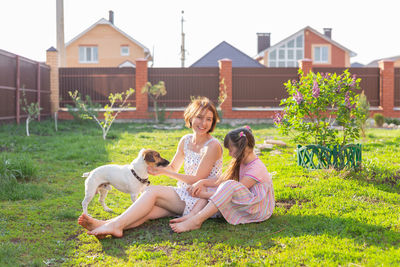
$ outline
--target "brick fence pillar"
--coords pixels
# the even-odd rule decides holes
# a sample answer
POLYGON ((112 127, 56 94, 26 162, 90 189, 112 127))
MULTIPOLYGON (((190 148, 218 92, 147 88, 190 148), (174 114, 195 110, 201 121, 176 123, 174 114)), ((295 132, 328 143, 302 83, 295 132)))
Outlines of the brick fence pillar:
POLYGON ((148 73, 147 60, 145 59, 137 59, 136 62, 135 88, 136 104, 136 112, 138 113, 138 117, 141 118, 147 118, 148 116, 148 96, 146 93, 142 93, 142 90, 148 81, 148 73))
POLYGON ((51 111, 51 115, 54 116, 54 113, 58 111, 59 109, 59 73, 58 56, 58 52, 54 47, 50 47, 46 52, 46 64, 50 66, 50 97, 51 111))
POLYGON ((304 59, 298 61, 299 65, 299 68, 303 70, 303 74, 305 75, 309 75, 307 74, 312 71, 312 69, 313 61, 310 59, 306 59, 308 58, 304 59))
POLYGON ((229 113, 233 112, 232 111, 232 61, 229 59, 223 59, 219 60, 219 82, 220 80, 219 89, 221 94, 223 90, 226 90, 227 97, 221 106, 222 113, 226 116, 229 117, 229 113))
POLYGON ((380 105, 383 110, 383 116, 389 117, 392 115, 394 106, 394 62, 390 60, 383 60, 379 62, 380 74, 380 105))

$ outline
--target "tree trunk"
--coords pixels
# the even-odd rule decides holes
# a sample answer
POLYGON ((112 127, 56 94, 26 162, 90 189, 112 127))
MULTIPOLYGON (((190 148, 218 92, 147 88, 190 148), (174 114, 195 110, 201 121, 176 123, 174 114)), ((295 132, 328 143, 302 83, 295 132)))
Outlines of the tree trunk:
POLYGON ((28 116, 26 120, 26 132, 27 136, 30 136, 29 131, 29 127, 30 117, 28 116))

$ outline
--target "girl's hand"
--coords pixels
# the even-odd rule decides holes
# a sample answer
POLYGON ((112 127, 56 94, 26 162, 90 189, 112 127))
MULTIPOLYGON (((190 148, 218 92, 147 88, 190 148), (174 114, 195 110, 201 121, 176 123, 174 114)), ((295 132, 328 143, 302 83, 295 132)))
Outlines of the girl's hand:
POLYGON ((147 167, 147 169, 148 173, 154 176, 162 175, 163 173, 163 169, 165 168, 161 167, 155 167, 149 166, 151 167, 147 167))
POLYGON ((189 186, 188 190, 191 195, 195 197, 199 197, 198 196, 202 191, 206 191, 206 189, 204 185, 204 180, 202 179, 193 184, 194 185, 189 186))

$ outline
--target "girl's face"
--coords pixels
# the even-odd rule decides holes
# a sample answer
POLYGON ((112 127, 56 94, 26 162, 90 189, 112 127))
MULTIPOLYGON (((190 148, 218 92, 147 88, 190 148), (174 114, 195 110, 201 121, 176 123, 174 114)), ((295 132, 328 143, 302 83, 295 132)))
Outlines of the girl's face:
POLYGON ((238 148, 231 143, 233 142, 229 142, 228 151, 229 149, 229 156, 232 156, 230 157, 236 158, 238 148))
POLYGON ((207 132, 211 129, 213 121, 213 114, 210 110, 206 109, 207 110, 204 110, 198 114, 193 118, 192 119, 192 127, 193 131, 199 134, 209 133, 207 132))

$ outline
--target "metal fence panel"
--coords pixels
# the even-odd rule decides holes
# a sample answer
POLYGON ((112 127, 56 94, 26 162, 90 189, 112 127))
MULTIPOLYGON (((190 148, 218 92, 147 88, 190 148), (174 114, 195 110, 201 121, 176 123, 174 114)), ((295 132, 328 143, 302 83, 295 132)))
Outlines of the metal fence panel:
POLYGON ((284 84, 289 80, 298 80, 298 68, 232 68, 232 107, 278 107, 280 103, 281 99, 288 97, 284 84))
POLYGON ((23 100, 23 91, 27 99, 27 103, 37 102, 39 98, 41 107, 43 108, 41 112, 41 118, 50 115, 50 68, 46 65, 8 52, 0 49, 0 122, 9 122, 17 120, 17 102, 20 106, 19 111, 20 118, 26 117, 26 115, 22 110, 21 100, 23 100), (17 101, 17 81, 19 78, 19 98, 17 101), (38 68, 40 68, 40 81, 38 83, 38 68), (40 87, 40 97, 38 92, 38 84, 40 87), (19 64, 19 73, 17 67, 19 64), (20 63, 17 65, 17 60, 20 63))
POLYGON ((132 106, 136 106, 135 95, 138 91, 135 87, 135 68, 59 68, 60 105, 60 107, 66 107, 66 104, 73 105, 73 101, 69 95, 69 91, 73 92, 76 90, 85 98, 87 94, 94 103, 99 103, 103 106, 109 102, 108 97, 110 93, 121 93, 126 91, 130 88, 134 88, 136 90, 134 94, 129 97, 128 102, 132 106))
MULTIPOLYGON (((219 68, 148 68, 148 79, 152 85, 156 84, 160 81, 164 81, 166 86, 167 94, 164 96, 159 97, 158 103, 160 107, 186 107, 190 102, 190 96, 206 96, 217 105, 219 93, 219 68)), ((149 99, 149 107, 153 107, 153 102, 149 99)))
POLYGON ((394 71, 394 80, 395 78, 394 85, 395 83, 394 88, 394 106, 399 107, 400 105, 400 68, 395 68, 394 71))
MULTIPOLYGON (((361 78, 360 86, 367 98, 371 106, 375 107, 380 105, 380 95, 379 91, 380 85, 380 68, 347 68, 351 74, 355 74, 357 78, 361 78)), ((336 73, 340 76, 346 68, 313 68, 313 72, 316 73, 320 72, 321 73, 336 73)))

